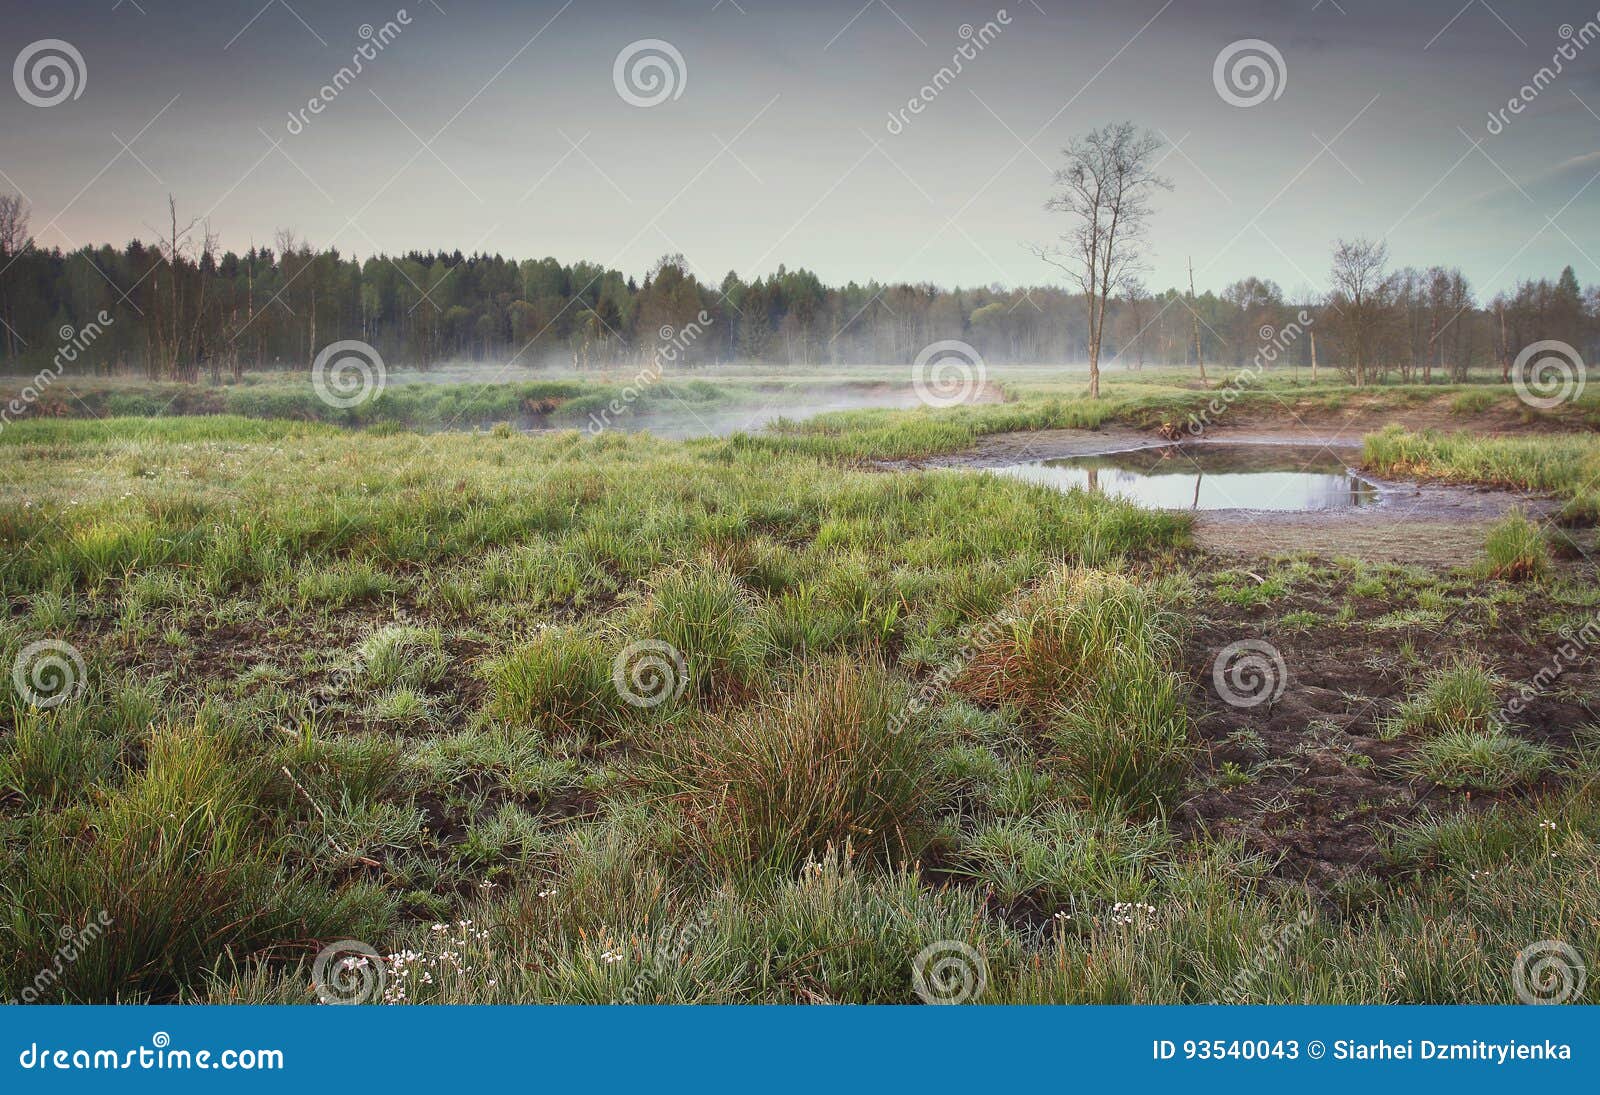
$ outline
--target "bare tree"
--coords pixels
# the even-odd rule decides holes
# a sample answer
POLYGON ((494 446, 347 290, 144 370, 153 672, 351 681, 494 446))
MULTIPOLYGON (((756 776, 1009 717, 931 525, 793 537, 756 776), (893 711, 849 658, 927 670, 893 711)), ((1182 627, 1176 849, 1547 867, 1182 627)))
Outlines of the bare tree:
POLYGON ((1376 351, 1389 320, 1394 292, 1394 279, 1386 270, 1388 256, 1386 244, 1361 238, 1352 241, 1338 240, 1334 251, 1331 275, 1333 289, 1328 305, 1336 316, 1347 360, 1344 367, 1352 376, 1356 387, 1365 386, 1374 370, 1376 351))
POLYGON ((1136 362, 1125 362, 1126 367, 1142 370, 1145 362, 1145 344, 1143 336, 1146 328, 1146 315, 1151 294, 1138 277, 1128 277, 1123 288, 1123 298, 1127 306, 1128 321, 1132 332, 1119 350, 1119 355, 1126 355, 1130 342, 1137 353, 1136 362))
POLYGON ((0 306, 4 312, 7 359, 14 359, 17 354, 15 320, 9 287, 10 281, 3 276, 16 258, 32 243, 28 232, 29 216, 28 203, 18 194, 0 194, 0 295, 0 306))
POLYGON ((1066 164, 1054 173, 1055 193, 1045 205, 1048 210, 1066 214, 1073 224, 1057 243, 1034 248, 1035 255, 1066 273, 1085 296, 1089 323, 1088 339, 1091 398, 1099 397, 1099 360, 1109 297, 1143 268, 1141 247, 1154 191, 1171 189, 1171 182, 1155 173, 1153 160, 1162 143, 1154 134, 1138 130, 1130 121, 1108 125, 1073 140, 1063 151, 1066 164))

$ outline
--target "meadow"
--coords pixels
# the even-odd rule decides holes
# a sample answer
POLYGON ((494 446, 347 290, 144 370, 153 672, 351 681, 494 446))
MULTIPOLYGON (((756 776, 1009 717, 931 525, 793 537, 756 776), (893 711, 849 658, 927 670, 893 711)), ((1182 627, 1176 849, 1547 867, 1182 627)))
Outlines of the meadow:
MULTIPOLYGON (((875 462, 953 453, 1007 431, 1180 425, 1217 397, 1170 376, 1127 374, 1090 402, 1077 382, 1008 384, 1004 402, 941 410, 848 410, 749 434, 681 441, 617 432, 428 429, 458 417, 513 420, 533 401, 560 426, 617 393, 576 380, 507 386, 487 407, 453 386, 391 390, 356 420, 329 422, 290 384, 211 393, 175 408, 164 390, 108 390, 0 430, 0 666, 17 669, 0 702, 0 996, 50 1002, 315 1003, 314 958, 332 941, 359 940, 381 956, 383 1003, 913 1003, 939 995, 983 1003, 1512 1002, 1518 952, 1550 939, 1600 957, 1600 725, 1595 712, 1600 584, 1589 550, 1600 458, 1593 403, 1534 413, 1502 385, 1352 388, 1271 378, 1238 394, 1226 412, 1256 423, 1358 421, 1374 473, 1501 484, 1556 495, 1566 507, 1552 526, 1512 513, 1490 531, 1473 568, 1424 568, 1297 552, 1243 563, 1196 546, 1190 516, 958 469, 886 469, 875 462), (1290 671, 1281 700, 1241 709, 1220 699, 1211 666, 1220 646, 1270 636, 1290 671)), ((741 382, 688 379, 650 398, 725 401, 741 382)))

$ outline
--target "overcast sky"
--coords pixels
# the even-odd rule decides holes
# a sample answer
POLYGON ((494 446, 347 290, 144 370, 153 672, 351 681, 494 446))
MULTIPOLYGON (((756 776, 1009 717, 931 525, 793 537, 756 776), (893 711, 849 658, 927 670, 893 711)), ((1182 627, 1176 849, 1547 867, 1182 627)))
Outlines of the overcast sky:
MULTIPOLYGON (((283 228, 347 254, 441 248, 600 262, 637 275, 663 253, 680 250, 703 279, 805 265, 830 282, 907 279, 948 285, 1035 284, 1058 280, 1026 247, 1061 230, 1043 206, 1061 145, 1077 132, 1129 118, 1171 142, 1162 169, 1175 182, 1152 224, 1152 285, 1179 285, 1191 255, 1202 289, 1256 273, 1295 291, 1324 284, 1330 243, 1340 235, 1386 236, 1395 264, 1460 264, 1482 294, 1573 264, 1584 283, 1600 283, 1600 40, 1587 47, 1518 114, 1491 128, 1490 117, 1552 60, 1567 25, 1575 50, 1597 1, 1191 0, 1006 0, 1004 25, 994 4, 870 0, 513 3, 460 0, 403 0, 409 24, 303 124, 289 119, 350 63, 363 31, 397 19, 401 3, 363 0, 104 0, 38 3, 4 0, 5 56, 32 68, 60 38, 82 55, 71 97, 39 107, 14 86, 0 100, 0 183, 26 195, 41 246, 153 239, 171 192, 184 218, 206 214, 225 245, 238 250, 283 228), (646 38, 670 43, 665 100, 613 77, 618 56, 646 38), (1213 76, 1219 54, 1246 38, 1268 42, 1282 60, 1249 46, 1267 65, 1264 101, 1213 76), (917 113, 889 119, 952 61, 966 25, 990 41, 917 113)), ((13 81, 42 101, 61 89, 32 85, 13 65, 13 81)))

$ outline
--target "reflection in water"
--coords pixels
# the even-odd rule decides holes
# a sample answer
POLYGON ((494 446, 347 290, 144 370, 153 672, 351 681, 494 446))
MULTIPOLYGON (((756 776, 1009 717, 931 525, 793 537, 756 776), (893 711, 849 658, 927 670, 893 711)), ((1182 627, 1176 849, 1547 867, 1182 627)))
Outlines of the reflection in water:
POLYGON ((1194 444, 1161 447, 1118 453, 1037 461, 994 469, 999 472, 1065 490, 1080 488, 1125 498, 1150 508, 1211 510, 1240 509, 1283 511, 1317 511, 1349 508, 1377 501, 1378 489, 1351 472, 1337 455, 1319 447, 1234 444, 1194 444))

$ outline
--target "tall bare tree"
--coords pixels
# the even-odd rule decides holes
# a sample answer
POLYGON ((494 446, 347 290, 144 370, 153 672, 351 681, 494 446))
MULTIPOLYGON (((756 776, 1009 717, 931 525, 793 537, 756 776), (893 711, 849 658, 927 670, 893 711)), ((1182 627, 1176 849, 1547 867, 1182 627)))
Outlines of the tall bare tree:
POLYGON ((1392 319, 1394 279, 1387 271, 1388 251, 1384 242, 1359 238, 1351 241, 1338 240, 1333 254, 1331 277, 1333 289, 1328 305, 1335 315, 1346 359, 1344 367, 1358 387, 1365 386, 1375 370, 1377 351, 1386 327, 1392 319))
POLYGON ((1108 125, 1072 140, 1062 152, 1066 163, 1054 173, 1055 192, 1046 204, 1048 210, 1065 214, 1072 224, 1056 243, 1034 248, 1035 254, 1067 274, 1085 296, 1089 322, 1088 341, 1091 397, 1099 397, 1099 360, 1109 297, 1124 286, 1129 278, 1142 269, 1142 245, 1154 191, 1171 189, 1171 182, 1154 172, 1154 160, 1162 142, 1153 134, 1137 129, 1130 121, 1108 125))

